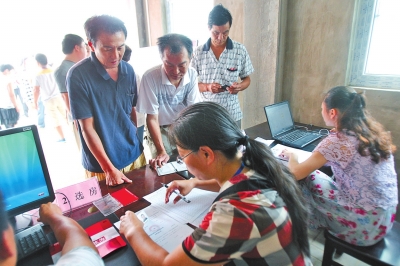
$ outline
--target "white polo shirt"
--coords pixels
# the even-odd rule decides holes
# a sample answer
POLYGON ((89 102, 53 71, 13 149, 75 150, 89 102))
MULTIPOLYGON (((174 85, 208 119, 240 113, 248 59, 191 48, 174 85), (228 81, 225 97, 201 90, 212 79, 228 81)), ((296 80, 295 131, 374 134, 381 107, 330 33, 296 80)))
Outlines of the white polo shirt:
POLYGON ((196 70, 191 67, 190 66, 177 88, 170 82, 164 70, 163 65, 159 65, 148 70, 143 76, 140 85, 140 91, 136 108, 139 113, 152 114, 158 114, 159 126, 170 125, 182 110, 188 106, 201 101, 201 98, 198 87, 197 74, 196 70))

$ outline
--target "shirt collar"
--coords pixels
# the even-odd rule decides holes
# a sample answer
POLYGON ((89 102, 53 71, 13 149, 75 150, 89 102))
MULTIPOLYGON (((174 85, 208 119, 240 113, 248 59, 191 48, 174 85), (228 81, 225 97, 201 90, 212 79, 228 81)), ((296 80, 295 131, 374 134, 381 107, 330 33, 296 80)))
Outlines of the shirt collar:
MULTIPOLYGON (((91 52, 91 61, 95 66, 97 71, 103 78, 103 79, 107 80, 111 78, 104 67, 100 62, 96 56, 94 52, 91 52)), ((125 62, 121 60, 121 61, 118 66, 118 77, 123 76, 127 74, 127 67, 125 62)))
MULTIPOLYGON (((162 84, 166 85, 170 85, 174 86, 169 80, 165 72, 164 66, 162 63, 160 70, 161 70, 162 80, 162 84)), ((183 77, 180 83, 179 84, 178 88, 182 86, 184 86, 190 82, 189 76, 188 71, 189 73, 189 68, 188 70, 183 77)))
MULTIPOLYGON (((205 43, 203 47, 203 51, 209 51, 211 47, 211 39, 210 37, 206 43, 205 43)), ((227 40, 226 49, 231 50, 229 49, 233 49, 233 43, 232 41, 228 36, 227 40)))

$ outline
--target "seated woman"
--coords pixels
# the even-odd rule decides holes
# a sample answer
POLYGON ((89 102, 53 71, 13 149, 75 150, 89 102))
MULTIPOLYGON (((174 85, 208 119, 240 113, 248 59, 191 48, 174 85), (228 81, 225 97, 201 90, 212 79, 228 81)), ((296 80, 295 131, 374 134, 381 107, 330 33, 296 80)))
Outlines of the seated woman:
POLYGON ((397 180, 392 153, 396 148, 392 144, 390 133, 384 130, 382 125, 373 119, 365 108, 366 103, 364 96, 347 87, 341 86, 330 89, 321 105, 322 111, 322 116, 327 126, 335 127, 326 138, 322 140, 313 152, 310 158, 299 164, 296 154, 283 150, 283 156, 287 156, 289 160, 288 164, 289 168, 298 180, 305 180, 300 182, 305 196, 311 208, 311 214, 309 218, 309 229, 326 228, 334 235, 354 245, 365 246, 374 244, 383 238, 393 225, 398 201, 397 180), (333 177, 329 177, 317 170, 325 164, 332 167, 333 177))
MULTIPOLYGON (((143 229, 143 224, 134 213, 128 211, 121 219, 120 231, 127 239, 143 265, 219 265, 223 264, 234 265, 311 265, 306 223, 307 213, 304 200, 294 178, 286 167, 278 163, 267 146, 245 136, 226 110, 221 106, 211 102, 205 102, 192 105, 184 110, 170 128, 170 139, 176 144, 181 160, 185 162, 189 171, 197 178, 171 182, 166 194, 166 203, 174 190, 179 190, 181 194, 186 195, 195 187, 220 192, 201 224, 185 241, 170 254, 151 240, 143 229)), ((180 198, 175 198, 175 203, 180 198)))

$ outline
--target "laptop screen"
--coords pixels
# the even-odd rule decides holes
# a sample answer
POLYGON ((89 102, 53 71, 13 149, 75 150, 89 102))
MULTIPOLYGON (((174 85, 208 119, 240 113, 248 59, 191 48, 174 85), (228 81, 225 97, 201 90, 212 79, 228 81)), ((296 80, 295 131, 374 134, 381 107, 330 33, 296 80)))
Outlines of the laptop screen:
POLYGON ((290 110, 289 104, 288 101, 283 101, 285 102, 282 102, 267 106, 264 107, 265 112, 270 129, 272 136, 273 137, 277 135, 292 129, 294 128, 294 124, 290 110))

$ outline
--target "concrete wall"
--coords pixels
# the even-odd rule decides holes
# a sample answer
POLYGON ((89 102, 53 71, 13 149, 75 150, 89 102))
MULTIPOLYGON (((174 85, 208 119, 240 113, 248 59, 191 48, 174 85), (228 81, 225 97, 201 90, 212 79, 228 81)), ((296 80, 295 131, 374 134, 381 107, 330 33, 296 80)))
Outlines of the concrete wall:
POLYGON ((246 128, 261 123, 265 121, 265 115, 263 109, 265 105, 273 103, 276 96, 276 87, 279 81, 278 76, 279 47, 278 43, 279 39, 280 15, 281 1, 226 0, 216 0, 215 4, 222 3, 225 7, 229 9, 233 17, 233 22, 230 34, 231 38, 244 44, 249 53, 255 72, 250 76, 251 80, 251 85, 243 92, 238 93, 243 112, 242 128, 246 128))
MULTIPOLYGON (((301 122, 324 126, 323 120, 320 114, 320 105, 325 91, 337 85, 344 85, 345 83, 354 7, 355 1, 341 0, 330 1, 312 0, 304 0, 302 1, 288 1, 285 58, 282 89, 284 98, 290 101, 295 120, 301 122)), ((391 131, 394 143, 400 149, 400 91, 391 91, 370 89, 366 91, 368 109, 371 113, 387 130, 391 131)), ((395 156, 397 174, 400 173, 400 151, 395 156)), ((396 220, 400 220, 399 214, 396 220)))
MULTIPOLYGON (((219 1, 232 11, 233 17, 241 17, 240 12, 243 12, 243 42, 248 50, 256 71, 251 77, 252 83, 248 90, 243 92, 242 101, 244 113, 244 128, 264 122, 265 118, 262 107, 275 101, 289 100, 296 121, 320 126, 324 126, 320 107, 324 92, 335 86, 346 84, 346 73, 348 60, 355 1, 341 0, 330 1, 326 0, 275 0, 265 1, 243 0, 237 6, 235 1, 219 1), (243 3, 243 10, 238 9, 243 3)), ((399 150, 395 155, 396 171, 400 173, 400 91, 393 91, 373 89, 366 90, 367 106, 373 116, 388 130, 392 132, 393 141, 399 150)), ((396 219, 400 221, 399 214, 396 219)))

